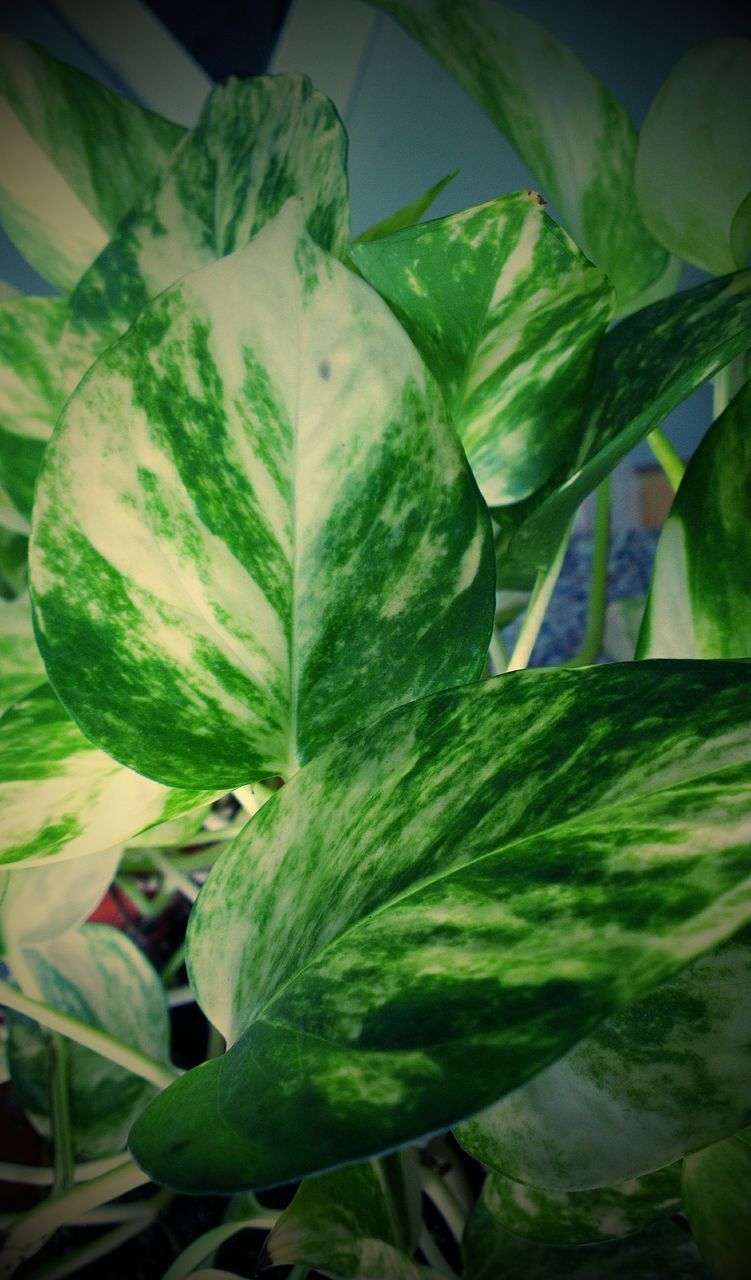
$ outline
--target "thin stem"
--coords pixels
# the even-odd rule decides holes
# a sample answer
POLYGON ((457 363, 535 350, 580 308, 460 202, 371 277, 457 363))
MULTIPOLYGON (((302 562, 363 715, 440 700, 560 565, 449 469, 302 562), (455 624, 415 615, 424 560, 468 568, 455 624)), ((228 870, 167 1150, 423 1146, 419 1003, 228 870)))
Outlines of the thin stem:
POLYGON ((233 1222, 225 1222, 196 1238, 177 1256, 161 1280, 180 1280, 193 1275, 195 1268, 212 1257, 223 1244, 239 1232, 248 1229, 263 1230, 270 1231, 279 1217, 278 1211, 270 1210, 263 1215, 233 1222))
POLYGON ((595 663, 601 651, 604 637, 607 590, 607 580, 610 532, 610 480, 607 476, 599 487, 597 494, 591 582, 584 639, 578 652, 563 665, 567 667, 580 667, 595 663))
MULTIPOLYGON (((54 1181, 54 1169, 48 1166, 29 1166, 8 1162, 0 1161, 0 1181, 39 1186, 51 1186, 54 1181)), ((84 1163, 74 1166, 74 1182, 83 1182, 99 1176, 116 1168, 129 1159, 126 1152, 118 1156, 84 1163)))
POLYGON ((528 608, 515 646, 507 666, 508 672, 525 668, 528 664, 561 570, 571 533, 572 521, 562 539, 553 561, 547 570, 539 572, 528 608))
POLYGON ((166 988, 184 965, 186 947, 185 942, 181 942, 165 964, 160 975, 162 985, 166 988))
POLYGON ((684 463, 671 443, 661 428, 655 428, 647 437, 647 441, 651 448, 654 455, 661 466, 674 492, 678 489, 685 470, 684 463))
POLYGON ((50 1089, 54 1173, 53 1194, 63 1193, 74 1183, 74 1159, 73 1140, 70 1111, 70 1091, 68 1047, 63 1037, 58 1032, 50 1031, 49 1036, 50 1089))
POLYGON ((188 984, 183 986, 172 988, 167 994, 167 998, 169 1007, 176 1007, 185 1005, 194 1002, 196 997, 192 989, 188 984))
POLYGON ((163 1089, 175 1081, 182 1073, 172 1066, 149 1057, 79 1019, 63 1013, 40 1001, 30 998, 6 981, 0 979, 0 1003, 36 1021, 42 1025, 65 1036, 163 1089))
POLYGON ((746 380, 745 354, 736 357, 717 373, 712 380, 713 388, 713 420, 717 419, 744 384, 746 380))
POLYGON ((423 1172, 422 1178, 423 1190, 441 1214, 457 1242, 461 1241, 466 1220, 466 1215, 458 1200, 449 1189, 441 1177, 433 1169, 428 1169, 423 1172))
POLYGON ((275 793, 272 789, 259 782, 250 785, 244 786, 235 789, 233 794, 244 810, 251 815, 257 812, 275 793))
POLYGON ((444 1274, 452 1280, 458 1280, 457 1274, 445 1258, 427 1228, 424 1228, 420 1236, 418 1246, 431 1268, 444 1274))
POLYGON ((497 675, 503 673, 507 667, 508 657, 499 627, 494 623, 488 654, 488 664, 490 675, 497 675))
POLYGON ((154 919, 158 913, 154 908, 154 900, 147 895, 139 886, 134 883, 132 876, 122 873, 117 876, 115 881, 116 885, 145 919, 154 919))
POLYGON ((62 1258, 39 1267, 30 1274, 29 1280, 61 1280, 70 1275, 77 1275, 85 1267, 112 1252, 139 1234, 149 1226, 152 1219, 144 1217, 123 1223, 76 1250, 69 1252, 62 1258))
POLYGON ((172 864, 171 860, 157 848, 152 848, 148 850, 149 857, 158 871, 162 874, 165 884, 185 896, 192 904, 198 898, 199 889, 190 878, 172 864))

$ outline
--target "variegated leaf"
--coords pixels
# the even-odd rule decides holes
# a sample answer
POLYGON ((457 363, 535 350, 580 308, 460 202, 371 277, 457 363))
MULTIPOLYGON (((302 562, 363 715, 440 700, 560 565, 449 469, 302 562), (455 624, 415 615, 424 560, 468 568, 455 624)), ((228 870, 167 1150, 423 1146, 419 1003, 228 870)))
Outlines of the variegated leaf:
POLYGON ((70 719, 48 685, 43 686, 10 708, 0 719, 0 796, 3 805, 0 820, 0 864, 40 864, 52 857, 67 859, 111 848, 145 828, 216 799, 217 791, 175 791, 134 773, 89 743, 70 719))
POLYGON ((747 383, 707 433, 688 465, 659 540, 647 608, 637 647, 637 657, 697 657, 706 658, 751 657, 751 383, 747 383))
POLYGON ((748 726, 751 667, 741 663, 636 663, 604 668, 519 672, 412 703, 321 754, 263 807, 214 866, 192 914, 188 950, 190 975, 199 1002, 230 1043, 228 1054, 184 1076, 155 1102, 130 1135, 134 1155, 152 1175, 184 1189, 222 1190, 281 1182, 398 1145, 455 1122, 516 1087, 563 1053, 617 1007, 638 998, 749 918, 751 739, 748 726))
MULTIPOLYGON (((165 993, 158 976, 141 951, 119 930, 104 925, 89 925, 40 946, 23 950, 23 969, 30 974, 31 991, 19 972, 16 976, 27 993, 111 1035, 157 1060, 169 1061, 169 1024, 165 993)), ((122 1151, 130 1125, 156 1091, 154 1086, 73 1041, 66 1041, 70 1116, 75 1153, 83 1158, 96 1158, 122 1151)), ((10 1017, 9 1064, 15 1092, 36 1127, 46 1136, 50 1130, 49 1060, 48 1037, 42 1027, 13 1013, 10 1017)))
POLYGON ((352 246, 351 258, 359 272, 384 297, 406 329, 445 394, 453 420, 485 500, 498 506, 517 502, 542 485, 571 452, 589 391, 597 349, 612 312, 613 292, 601 273, 580 254, 569 237, 544 213, 534 192, 521 192, 370 243, 352 246))
POLYGON ((483 1185, 483 1202, 493 1217, 501 1226, 517 1235, 542 1243, 565 1245, 585 1244, 629 1235, 679 1211, 681 1206, 681 1167, 679 1162, 653 1173, 612 1186, 585 1191, 568 1191, 539 1187, 517 1181, 492 1171, 483 1185))
POLYGON ((0 484, 11 500, 14 513, 25 522, 30 521, 35 481, 45 447, 64 399, 62 388, 62 366, 57 352, 66 306, 60 298, 26 297, 0 303, 0 484))
POLYGON ((299 1264, 345 1280, 437 1280, 440 1274, 415 1262, 411 1257, 418 1240, 411 1230, 412 1223, 420 1220, 420 1189, 416 1169, 416 1151, 408 1150, 373 1162, 362 1163, 302 1182, 288 1208, 283 1211, 264 1244, 263 1263, 270 1265, 299 1264), (407 1197, 410 1201, 410 1212, 405 1212, 407 1197))
POLYGON ((508 514, 502 509, 497 512, 500 529, 498 566, 501 585, 527 583, 536 570, 547 568, 578 506, 616 466, 620 460, 692 392, 751 344, 751 269, 707 283, 657 303, 620 322, 602 341, 593 388, 576 458, 568 460, 543 489, 508 514))
POLYGON ((301 206, 295 201, 245 249, 184 280, 145 310, 125 338, 106 353, 66 408, 38 487, 32 575, 42 651, 52 683, 88 737, 139 771, 175 785, 214 785, 225 789, 277 774, 288 777, 322 745, 410 699, 476 677, 482 669, 493 614, 493 567, 489 519, 436 388, 407 337, 376 293, 306 237, 301 206))
POLYGON ((71 289, 114 232, 121 219, 163 165, 183 133, 183 129, 107 89, 88 76, 60 62, 36 46, 4 34, 0 48, 0 221, 19 249, 40 274, 63 290, 71 289))
POLYGON ((370 0, 374 5, 392 15, 452 73, 527 162, 547 197, 552 199, 578 245, 606 274, 616 288, 620 311, 642 305, 674 288, 678 277, 665 250, 651 237, 640 217, 634 186, 633 170, 638 134, 622 107, 570 49, 539 25, 506 5, 484 0, 370 0))
POLYGON ((354 245, 380 239, 417 224, 438 197, 458 174, 459 170, 454 170, 440 180, 419 197, 370 227, 355 238, 354 245))
POLYGON ((751 247, 751 40, 726 37, 710 41, 690 51, 679 61, 657 93, 640 132, 635 171, 636 189, 641 215, 655 238, 670 251, 711 273, 722 275, 746 264, 751 247))
POLYGON ((0 952, 5 953, 14 948, 36 947, 82 925, 99 904, 115 876, 122 852, 118 847, 84 857, 67 860, 54 859, 45 865, 17 866, 0 872, 0 952))
MULTIPOLYGON (((144 306, 156 295, 182 277, 244 246, 293 196, 302 200, 307 231, 317 245, 342 257, 346 253, 349 233, 349 205, 346 166, 346 136, 334 106, 301 75, 260 77, 241 81, 233 79, 211 91, 195 128, 183 140, 168 163, 78 285, 72 297, 63 342, 67 362, 73 370, 88 368, 98 354, 127 329, 144 306)), ((263 289, 259 280, 249 285, 251 299, 263 289)), ((76 381, 70 376, 65 387, 71 392, 76 381)), ((276 297, 275 282, 267 286, 276 297)))
POLYGON ((686 1215, 712 1280, 747 1280, 751 1250, 751 1147, 739 1137, 733 1137, 686 1158, 684 1162, 682 1183, 686 1215))
POLYGON ((463 1280, 709 1280, 697 1248, 685 1228, 673 1222, 660 1223, 640 1233, 617 1241, 580 1247, 559 1247, 534 1243, 503 1229, 489 1212, 482 1198, 470 1217, 462 1242, 464 1261, 463 1280))
POLYGON ((751 1120, 751 1086, 748 1069, 748 1051, 751 1040, 751 929, 747 927, 722 947, 698 959, 683 972, 634 1005, 617 1012, 565 1056, 508 1098, 457 1128, 457 1138, 475 1157, 519 1180, 554 1188, 587 1188, 607 1186, 662 1167, 701 1146, 731 1134, 751 1120))
POLYGON ((0 600, 0 713, 45 680, 44 667, 34 638, 29 595, 25 592, 12 601, 0 600))

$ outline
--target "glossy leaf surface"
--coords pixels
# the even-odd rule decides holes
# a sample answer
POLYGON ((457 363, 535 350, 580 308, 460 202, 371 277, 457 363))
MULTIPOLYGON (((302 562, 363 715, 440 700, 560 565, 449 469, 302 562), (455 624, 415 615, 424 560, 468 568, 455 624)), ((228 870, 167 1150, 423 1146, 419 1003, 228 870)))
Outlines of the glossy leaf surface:
POLYGON ((203 1190, 272 1184, 358 1158, 436 1131, 498 1098, 558 1057, 619 1005, 636 999, 748 919, 749 817, 748 667, 744 664, 638 664, 584 670, 524 672, 441 694, 404 707, 321 755, 265 805, 215 865, 190 919, 189 968, 199 1002, 232 1046, 220 1061, 204 1064, 161 1095, 130 1135, 134 1154, 148 1171, 172 1185, 203 1190))
POLYGON ((600 272, 580 254, 568 236, 544 213, 534 192, 521 192, 352 249, 351 258, 360 273, 385 298, 409 334, 445 394, 452 417, 483 495, 492 506, 517 502, 544 483, 571 450, 587 399, 597 349, 612 312, 612 291, 600 272))
POLYGON ((40 274, 65 291, 71 289, 117 228, 118 223, 160 169, 183 134, 183 129, 109 90, 86 75, 58 61, 34 45, 3 34, 0 49, 0 221, 21 252, 40 274))
POLYGON ((686 1216, 713 1280, 746 1280, 751 1253, 751 1147, 739 1137, 733 1137, 690 1156, 684 1161, 682 1182, 686 1216))
POLYGON ((483 1186, 483 1202, 493 1217, 501 1226, 517 1235, 543 1243, 562 1245, 577 1245, 626 1236, 679 1211, 681 1206, 681 1173, 680 1162, 657 1172, 613 1186, 586 1191, 562 1191, 518 1182, 498 1173, 491 1172, 483 1186))
POLYGON ((79 731, 48 686, 43 686, 9 708, 0 719, 0 864, 23 863, 27 865, 43 863, 50 857, 70 858, 114 847, 144 828, 176 816, 216 798, 217 792, 172 790, 136 774, 93 746, 79 731))
POLYGON ((542 187, 544 195, 554 201, 568 230, 588 257, 604 271, 616 289, 621 309, 643 304, 671 269, 668 255, 645 228, 638 211, 633 175, 638 135, 626 112, 574 53, 543 28, 508 6, 488 0, 465 0, 459 5, 450 0, 372 0, 375 6, 391 14, 452 73, 518 151, 542 187))
POLYGON ((733 1133, 751 1119, 751 1085, 749 1081, 747 1048, 751 1034, 751 930, 747 927, 721 947, 705 955, 642 1000, 613 1014, 602 1026, 520 1090, 457 1128, 457 1138, 475 1157, 515 1178, 548 1187, 579 1188, 607 1186, 668 1165, 690 1151, 733 1133))
POLYGON ((99 904, 115 876, 122 851, 115 847, 89 856, 66 860, 54 859, 47 864, 17 867, 0 872, 0 952, 19 947, 36 947, 82 925, 99 904))
POLYGON ((692 392, 751 344, 751 270, 704 284, 657 303, 620 322, 602 341, 593 388, 582 432, 577 460, 564 466, 539 493, 515 509, 506 526, 504 511, 497 512, 503 526, 498 565, 501 585, 527 583, 536 570, 547 568, 578 506, 614 468, 622 458, 692 392))
POLYGON ((35 642, 28 593, 24 593, 11 601, 0 600, 0 713, 45 680, 44 667, 35 642))
POLYGON ((659 540, 645 618, 640 631, 637 657, 695 657, 708 658, 751 657, 751 383, 747 383, 710 429, 689 462, 659 540))
MULTIPOLYGON (((343 257, 349 239, 349 206, 346 170, 346 135, 332 103, 314 89, 305 76, 261 76, 243 81, 232 79, 212 91, 193 130, 183 140, 155 182, 147 190, 74 291, 64 335, 65 356, 73 369, 85 368, 128 327, 145 305, 156 295, 185 275, 244 246, 293 196, 302 200, 307 230, 316 244, 343 257)), ((259 297, 265 289, 259 281, 250 286, 250 297, 259 297)), ((74 389, 75 378, 68 378, 67 391, 74 389)))
POLYGON ((657 93, 641 128, 635 170, 636 190, 642 217, 656 239, 672 252, 711 273, 721 275, 746 265, 751 244, 751 40, 728 37, 713 40, 690 51, 679 61, 657 93))
POLYGON ((295 770, 322 745, 408 699, 476 677, 482 669, 493 613, 493 562, 488 516, 435 386, 401 328, 376 293, 306 237, 297 203, 293 203, 245 249, 186 279, 152 303, 121 342, 107 352, 70 402, 46 461, 37 501, 32 574, 42 650, 53 685, 87 735, 134 768, 173 785, 231 787, 295 770))
MULTIPOLYGON (((36 948, 24 950, 24 959, 45 1002, 104 1031, 153 1058, 169 1061, 169 1024, 164 990, 157 975, 140 950, 120 930, 100 925, 90 925, 36 948)), ((156 1091, 154 1086, 75 1042, 66 1042, 71 1120, 76 1154, 90 1159, 122 1151, 130 1125, 156 1091)), ((48 1036, 38 1025, 17 1015, 10 1015, 9 1064, 15 1092, 40 1132, 49 1133, 49 1063, 48 1036)))

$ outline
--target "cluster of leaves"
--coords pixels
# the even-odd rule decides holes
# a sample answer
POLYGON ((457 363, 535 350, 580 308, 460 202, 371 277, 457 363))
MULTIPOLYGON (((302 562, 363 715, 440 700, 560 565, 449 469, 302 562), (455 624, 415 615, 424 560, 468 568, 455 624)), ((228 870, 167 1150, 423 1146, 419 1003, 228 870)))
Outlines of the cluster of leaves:
MULTIPOLYGON (((0 302, 1 671, 0 768, 0 922, 10 1077, 29 1118, 54 1144, 53 1196, 11 1226, 3 1264, 8 1275, 55 1230, 151 1179, 174 1191, 231 1195, 226 1222, 188 1247, 166 1276, 219 1275, 207 1259, 240 1228, 272 1226, 264 1257, 353 1280, 422 1280, 452 1271, 421 1217, 421 1181, 462 1243, 465 1278, 706 1275, 740 1278, 748 1249, 751 1099, 744 1059, 750 1031, 751 588, 749 546, 751 388, 738 368, 751 341, 751 183, 747 170, 749 44, 724 39, 692 53, 667 80, 638 136, 620 106, 559 41, 499 3, 381 0, 460 80, 534 168, 573 238, 525 191, 417 226, 428 197, 351 242, 344 131, 332 105, 301 76, 266 77, 217 87, 187 133, 120 98, 27 44, 2 41, 0 80, 9 162, 0 178, 0 218, 22 252, 62 295, 0 302), (523 671, 578 505, 673 407, 732 362, 738 384, 686 471, 662 535, 635 663, 523 671), (190 915, 186 947, 189 990, 213 1028, 213 1054, 183 1074, 171 1065, 166 990, 182 952, 160 973, 120 930, 86 921, 115 876, 151 912, 144 869, 196 899, 195 873, 213 867, 190 915), (453 1127, 459 1145, 490 1168, 476 1205, 458 1173, 425 1172, 409 1145, 453 1127), (494 626, 497 587, 532 591, 519 646, 504 662, 494 626), (251 1192, 304 1179, 278 1218, 251 1192), (680 265, 674 253, 720 276, 674 295, 680 265), (242 808, 215 807, 232 790, 242 808)), ((142 1228, 128 1203, 121 1224, 68 1270, 142 1228)))

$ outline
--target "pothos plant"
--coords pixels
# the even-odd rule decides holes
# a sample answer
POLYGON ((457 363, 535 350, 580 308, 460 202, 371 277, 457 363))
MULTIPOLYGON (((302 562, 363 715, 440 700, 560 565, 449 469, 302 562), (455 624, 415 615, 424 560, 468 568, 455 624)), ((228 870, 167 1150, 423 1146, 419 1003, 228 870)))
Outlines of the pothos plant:
POLYGON ((0 906, 8 1064, 14 1096, 51 1147, 50 1167, 0 1164, 3 1179, 51 1184, 51 1194, 8 1223, 2 1275, 76 1275, 189 1194, 226 1196, 225 1218, 174 1257, 163 1278, 224 1276, 215 1252, 242 1229, 269 1230, 259 1262, 350 1280, 688 1276, 741 1277, 751 1241, 749 1036, 751 693, 751 395, 742 364, 751 336, 748 42, 720 39, 690 53, 662 87, 639 135, 610 93, 552 35, 498 3, 381 2, 455 74, 528 161, 568 230, 556 224, 529 190, 418 225, 434 191, 354 241, 350 240, 344 130, 331 104, 302 76, 265 77, 218 86, 188 133, 115 95, 36 48, 7 38, 0 61, 4 150, 0 214, 12 238, 61 296, 8 298, 0 304, 0 477, 3 487, 0 773, 4 866, 0 906), (598 664, 607 558, 607 476, 648 434, 678 491, 661 539, 634 662, 598 664), (588 645, 567 668, 526 670, 579 503, 600 486, 588 645), (157 969, 122 929, 85 922, 114 880, 148 915, 176 890, 192 902, 186 940, 157 969), (664 415, 712 377, 718 416, 685 471, 658 428, 664 415), (195 999, 212 1031, 185 1072, 170 1063, 168 1006, 195 999), (499 634, 509 591, 527 607, 512 654, 499 634), (29 1261, 65 1223, 90 1227, 65 1250, 29 1261), (676 294, 680 256, 717 277, 676 294), (295 1183, 284 1208, 264 1189, 295 1183))

